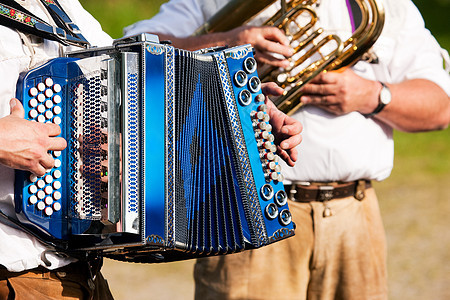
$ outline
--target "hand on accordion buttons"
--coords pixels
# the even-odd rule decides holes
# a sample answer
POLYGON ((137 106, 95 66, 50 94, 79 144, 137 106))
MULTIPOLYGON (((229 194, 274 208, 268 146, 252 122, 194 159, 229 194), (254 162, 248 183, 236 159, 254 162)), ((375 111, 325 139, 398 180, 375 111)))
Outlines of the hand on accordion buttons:
POLYGON ((296 147, 301 143, 302 139, 301 133, 303 128, 301 123, 293 118, 288 116, 279 110, 268 97, 269 95, 276 96, 280 96, 284 90, 274 83, 272 82, 262 84, 262 91, 266 98, 266 104, 268 108, 268 113, 270 117, 270 123, 272 126, 272 131, 275 137, 275 143, 277 146, 277 154, 290 166, 294 166, 297 159, 298 153, 296 147))
POLYGON ((20 101, 14 98, 10 100, 10 115, 0 119, 0 163, 11 168, 29 171, 39 176, 43 176, 47 169, 51 169, 54 165, 54 160, 48 151, 60 151, 66 148, 67 144, 65 140, 61 137, 56 137, 62 132, 58 125, 50 123, 42 123, 30 121, 24 119, 24 109, 20 101))

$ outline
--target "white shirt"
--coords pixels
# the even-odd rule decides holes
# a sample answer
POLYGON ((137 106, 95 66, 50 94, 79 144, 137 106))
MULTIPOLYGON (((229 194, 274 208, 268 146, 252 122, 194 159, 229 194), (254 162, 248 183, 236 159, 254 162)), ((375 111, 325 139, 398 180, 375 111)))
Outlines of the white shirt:
MULTIPOLYGON (((19 34, 14 30, 0 25, 0 118, 10 114, 9 100, 15 96, 16 84, 20 73, 31 69, 52 58, 61 56, 62 51, 75 50, 80 48, 72 47, 63 47, 59 43, 47 40, 42 43, 34 43, 37 39, 31 38, 29 46, 23 44, 19 34)), ((19 230, 7 226, 0 221, 0 264, 6 267, 10 271, 17 272, 41 266, 53 269, 69 264, 73 259, 63 258, 51 253, 46 254, 46 258, 52 263, 49 267, 45 265, 41 257, 46 247, 32 237, 19 230)), ((78 0, 60 0, 59 2, 72 21, 79 26, 85 38, 94 46, 102 46, 111 45, 112 39, 102 31, 100 24, 86 11, 82 7, 78 0)), ((5 167, 0 165, 0 209, 10 216, 14 216, 13 204, 14 200, 14 170, 5 167)), ((52 23, 39 0, 21 0, 17 1, 28 10, 45 21, 52 23)))
MULTIPOLYGON (((336 116, 314 106, 306 106, 292 116, 303 124, 303 140, 298 149, 299 159, 293 168, 283 166, 287 184, 291 181, 351 181, 360 179, 383 180, 389 176, 393 166, 394 145, 392 137, 393 131, 390 127, 374 119, 366 118, 356 111, 342 116, 336 116)), ((421 78, 433 81, 445 90, 450 96, 450 76, 442 67, 444 54, 448 55, 424 26, 423 20, 418 10, 410 0, 386 0, 384 4, 386 19, 382 34, 374 45, 374 50, 380 60, 377 65, 359 61, 352 69, 363 78, 391 83, 398 83, 408 79, 421 78)), ((160 12, 150 20, 144 20, 125 28, 124 32, 127 36, 142 32, 169 34, 180 37, 189 36, 227 2, 227 0, 172 0, 161 6, 160 12)), ((319 25, 329 32, 347 38, 352 34, 346 1, 322 0, 317 12, 319 16, 319 25)), ((264 20, 280 7, 278 2, 258 16, 258 20, 264 20)))

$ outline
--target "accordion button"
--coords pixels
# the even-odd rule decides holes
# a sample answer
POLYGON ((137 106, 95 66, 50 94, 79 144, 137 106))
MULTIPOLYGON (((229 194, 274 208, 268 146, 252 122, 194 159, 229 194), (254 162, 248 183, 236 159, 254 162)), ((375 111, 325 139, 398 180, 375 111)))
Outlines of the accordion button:
POLYGON ((283 209, 280 213, 280 221, 282 224, 282 225, 286 226, 290 224, 292 220, 292 216, 289 210, 285 209, 283 209))
POLYGON ((267 166, 269 169, 274 170, 277 164, 274 162, 272 161, 268 163, 267 166))
POLYGON ((266 149, 271 150, 272 146, 272 143, 268 141, 266 141, 265 143, 264 141, 263 147, 266 149))
POLYGON ((44 102, 46 98, 44 94, 38 94, 36 98, 37 98, 38 101, 42 103, 43 102, 44 102))
POLYGON ((274 169, 275 171, 279 173, 280 171, 281 173, 281 165, 277 164, 274 169))
POLYGON ((277 181, 282 182, 284 181, 284 175, 280 173, 279 172, 277 181))
POLYGON ((273 142, 274 142, 275 138, 273 134, 268 134, 267 139, 268 141, 273 142))
POLYGON ((43 104, 39 104, 41 105, 38 105, 37 110, 39 113, 43 113, 45 110, 45 106, 43 104))
POLYGON ((257 102, 261 102, 265 101, 265 96, 263 94, 259 94, 255 97, 255 101, 257 102))
POLYGON ((47 87, 51 87, 53 84, 54 83, 52 79, 50 78, 46 78, 44 82, 47 87))
POLYGON ((274 193, 273 187, 269 184, 264 184, 261 188, 260 193, 261 191, 261 197, 265 200, 269 200, 273 197, 274 193))
POLYGON ((37 86, 38 91, 42 92, 43 91, 44 91, 46 87, 44 83, 42 82, 40 82, 37 86))
POLYGON ((61 204, 59 202, 55 202, 54 201, 53 206, 54 211, 58 211, 61 210, 61 204))
POLYGON ((263 120, 265 113, 262 111, 260 111, 256 113, 255 117, 259 120, 263 120))
POLYGON ((264 139, 268 139, 269 135, 269 132, 267 131, 262 131, 259 135, 260 138, 264 139))
POLYGON ((50 89, 46 89, 44 93, 47 98, 51 98, 53 95, 53 91, 50 89))
POLYGON ((30 185, 28 189, 28 190, 30 194, 34 194, 36 193, 38 189, 37 189, 36 185, 30 185))
POLYGON ((238 87, 242 87, 246 85, 248 80, 247 74, 244 71, 240 70, 235 73, 234 78, 235 83, 238 87))
POLYGON ((55 159, 55 167, 58 168, 61 166, 61 161, 59 159, 55 159))
POLYGON ((59 181, 54 181, 53 183, 53 187, 55 190, 59 190, 61 187, 61 182, 59 181))
POLYGON ((263 112, 267 112, 267 105, 263 104, 262 104, 258 106, 258 110, 263 112))
POLYGON ((57 116, 55 118, 54 116, 53 123, 54 123, 58 125, 62 124, 61 123, 61 118, 57 116))
POLYGON ((54 157, 57 157, 61 156, 61 151, 54 151, 53 154, 54 157))
POLYGON ((45 209, 45 203, 43 201, 39 201, 36 206, 38 210, 42 210, 41 211, 45 209))
POLYGON ((45 102, 45 106, 47 109, 51 109, 53 106, 54 105, 52 100, 46 100, 45 102))
POLYGON ((33 205, 37 203, 38 200, 36 196, 35 195, 31 195, 33 196, 30 196, 28 200, 29 204, 33 205))
POLYGON ((61 107, 59 106, 54 106, 53 108, 53 112, 56 116, 57 115, 61 113, 61 107))
POLYGON ((274 203, 269 203, 266 207, 266 209, 265 209, 267 217, 272 220, 276 218, 278 215, 278 209, 274 203))
POLYGON ((42 189, 45 185, 45 184, 44 180, 40 179, 41 180, 38 180, 36 184, 39 189, 42 189))
POLYGON ((61 96, 57 95, 56 94, 53 98, 53 102, 56 104, 57 104, 61 103, 62 99, 61 96))
POLYGON ((53 181, 53 177, 50 175, 46 175, 44 178, 44 179, 47 184, 49 184, 53 181))
POLYGON ((50 186, 46 186, 44 189, 45 193, 48 195, 52 194, 53 190, 52 186, 48 185, 50 186))
POLYGON ((46 197, 44 201, 46 205, 52 205, 54 201, 52 197, 46 197))
POLYGON ((54 116, 52 111, 49 110, 45 112, 45 117, 48 121, 49 120, 54 116))
POLYGON ((255 72, 257 67, 257 63, 256 61, 253 57, 249 57, 245 59, 243 65, 245 71, 250 74, 251 73, 255 72))
POLYGON ((281 207, 282 206, 284 206, 287 202, 288 197, 287 196, 286 192, 283 190, 279 190, 275 195, 275 196, 274 200, 277 205, 281 207))
POLYGON ((35 119, 38 115, 38 112, 34 109, 33 109, 29 111, 29 116, 31 119, 35 119))
POLYGON ((61 171, 57 170, 56 169, 53 173, 53 178, 57 179, 61 177, 61 171))
POLYGON ((44 211, 44 212, 47 216, 51 216, 53 213, 53 209, 50 207, 46 207, 44 211))
POLYGON ((61 193, 57 191, 56 190, 53 194, 53 199, 56 200, 56 201, 61 199, 61 193))
POLYGON ((261 87, 261 82, 259 78, 255 76, 249 80, 249 87, 250 91, 254 93, 259 92, 259 91, 261 87))
POLYGON ((37 100, 35 99, 37 98, 33 98, 28 101, 30 102, 28 102, 30 107, 35 108, 38 104, 37 100))
POLYGON ((57 84, 56 84, 54 85, 53 86, 53 91, 56 93, 62 92, 60 91, 62 90, 61 85, 57 84))
POLYGON ((40 123, 44 123, 46 119, 43 115, 40 115, 37 117, 37 121, 40 123))
POLYGON ((41 190, 40 189, 37 193, 37 198, 41 200, 45 198, 45 192, 41 190))
POLYGON ((33 183, 37 181, 37 176, 34 174, 30 174, 29 178, 30 182, 34 182, 33 183))
POLYGON ((29 90, 29 95, 33 97, 37 96, 38 92, 38 89, 34 87, 29 90))
POLYGON ((272 152, 267 152, 264 154, 264 158, 270 161, 274 160, 275 156, 276 155, 272 152))
POLYGON ((279 176, 278 173, 274 172, 272 172, 271 174, 270 172, 269 178, 273 180, 277 180, 279 176))

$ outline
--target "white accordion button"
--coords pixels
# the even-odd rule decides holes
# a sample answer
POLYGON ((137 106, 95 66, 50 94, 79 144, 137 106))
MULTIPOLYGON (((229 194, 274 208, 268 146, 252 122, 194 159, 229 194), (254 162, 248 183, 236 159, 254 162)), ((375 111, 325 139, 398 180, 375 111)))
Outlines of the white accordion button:
POLYGON ((57 191, 56 190, 53 194, 53 199, 56 200, 56 201, 61 199, 61 193, 57 191))
POLYGON ((61 107, 59 106, 54 106, 53 108, 53 112, 56 116, 57 115, 61 113, 61 107))
POLYGON ((41 180, 38 180, 36 184, 39 189, 42 189, 45 185, 45 184, 44 180, 40 179, 41 180))
POLYGON ((55 167, 58 168, 61 166, 61 161, 59 159, 55 159, 55 167))
POLYGON ((61 204, 59 202, 55 202, 54 201, 53 206, 54 211, 58 211, 61 210, 61 204))
POLYGON ((62 100, 61 96, 57 95, 56 94, 53 98, 53 102, 56 104, 59 104, 62 100))
POLYGON ((44 201, 46 205, 52 205, 53 203, 54 202, 52 197, 46 197, 44 201))
POLYGON ((46 100, 45 102, 45 106, 47 109, 51 109, 53 106, 53 101, 51 100, 46 100))
POLYGON ((59 181, 54 181, 53 183, 53 187, 56 191, 57 190, 61 188, 61 182, 59 181))
POLYGON ((50 89, 46 89, 44 93, 47 98, 51 98, 53 95, 53 91, 50 89))
POLYGON ((38 101, 42 103, 43 102, 44 102, 46 98, 44 94, 38 94, 40 95, 36 95, 38 96, 36 97, 38 101))
POLYGON ((38 104, 37 100, 35 99, 37 98, 33 98, 29 100, 29 106, 33 108, 35 108, 38 104))
POLYGON ((36 206, 38 210, 42 210, 41 211, 45 209, 45 203, 43 201, 39 201, 36 206))
POLYGON ((33 109, 29 111, 29 116, 31 119, 35 119, 38 115, 38 112, 34 109, 33 109))
POLYGON ((49 110, 45 112, 45 117, 48 121, 49 120, 54 116, 52 112, 52 111, 49 110))
POLYGON ((48 195, 49 195, 53 192, 53 188, 49 185, 48 187, 47 185, 44 189, 45 193, 48 195))
POLYGON ((53 173, 53 177, 56 179, 60 178, 61 176, 61 171, 57 170, 56 169, 53 173))
POLYGON ((61 156, 61 151, 53 151, 53 155, 54 157, 58 157, 61 156))
POLYGON ((37 96, 38 92, 38 89, 34 87, 29 90, 29 95, 33 97, 37 96))
POLYGON ((44 91, 46 87, 44 83, 42 82, 38 84, 37 87, 38 91, 42 92, 44 91))
POLYGON ((57 84, 56 83, 53 87, 53 91, 56 93, 62 92, 61 91, 61 85, 57 84))
POLYGON ((44 178, 44 179, 47 184, 49 184, 53 181, 53 177, 50 175, 46 175, 44 178))
POLYGON ((28 189, 28 190, 30 194, 34 194, 37 192, 37 188, 36 185, 30 185, 28 189))
POLYGON ((30 182, 34 182, 33 183, 37 181, 37 176, 34 174, 30 174, 29 178, 30 182))
POLYGON ((36 196, 35 195, 31 195, 33 196, 30 196, 28 200, 29 204, 33 205, 37 203, 38 200, 36 196))
POLYGON ((47 87, 51 87, 52 86, 54 82, 53 81, 51 78, 46 78, 44 82, 45 82, 45 84, 47 87))
POLYGON ((43 115, 39 115, 37 118, 37 121, 41 123, 44 123, 46 119, 43 115))
POLYGON ((43 113, 45 110, 45 106, 43 104, 39 104, 41 105, 38 105, 37 110, 39 113, 43 113))
POLYGON ((263 94, 259 94, 255 97, 255 101, 258 102, 263 102, 265 100, 265 96, 263 94))
POLYGON ((45 198, 45 192, 41 190, 40 189, 37 193, 37 195, 38 199, 39 199, 41 200, 45 198))
POLYGON ((44 211, 44 212, 47 216, 51 216, 53 213, 53 209, 50 207, 46 207, 44 211))
POLYGON ((57 124, 58 125, 62 124, 61 123, 61 118, 57 116, 53 119, 53 123, 57 124))

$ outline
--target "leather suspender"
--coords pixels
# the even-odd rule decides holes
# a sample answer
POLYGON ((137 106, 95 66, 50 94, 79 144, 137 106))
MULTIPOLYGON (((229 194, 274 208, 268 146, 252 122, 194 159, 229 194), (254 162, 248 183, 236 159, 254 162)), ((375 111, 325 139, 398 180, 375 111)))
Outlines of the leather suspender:
POLYGON ((58 41, 64 45, 73 45, 87 48, 89 45, 88 41, 83 37, 77 25, 74 24, 63 10, 57 1, 58 0, 40 0, 49 12, 57 26, 53 26, 37 17, 13 0, 0 0, 0 24, 9 27, 47 39, 58 41))

